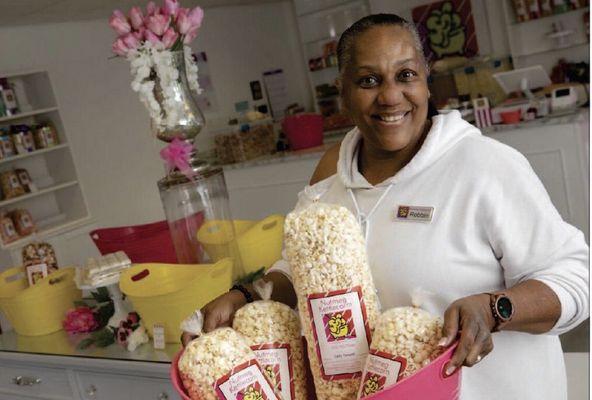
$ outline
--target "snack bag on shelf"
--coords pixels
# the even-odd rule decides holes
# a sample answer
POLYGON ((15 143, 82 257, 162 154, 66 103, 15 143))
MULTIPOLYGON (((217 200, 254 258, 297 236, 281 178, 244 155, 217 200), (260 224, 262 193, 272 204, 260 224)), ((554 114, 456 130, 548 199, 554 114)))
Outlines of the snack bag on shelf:
POLYGON ((31 243, 23 247, 21 252, 24 266, 39 264, 43 263, 47 265, 49 274, 50 272, 57 271, 58 267, 57 259, 52 245, 44 242, 40 243, 31 243))
POLYGON ((237 399, 250 400, 279 400, 283 399, 273 389, 263 372, 256 358, 255 354, 242 336, 231 328, 220 328, 202 335, 188 344, 178 362, 178 368, 184 386, 190 398, 197 400, 217 400, 222 399, 233 400, 237 399))
POLYGON ((13 242, 19 239, 19 236, 17 232, 13 222, 9 215, 5 211, 0 214, 0 234, 2 241, 5 245, 13 242))
POLYGON ((314 203, 307 208, 290 213, 286 218, 285 231, 285 242, 287 257, 291 266, 294 286, 298 299, 298 307, 308 345, 308 352, 318 400, 354 399, 357 394, 365 361, 369 351, 371 335, 379 314, 379 304, 367 259, 365 242, 358 222, 349 210, 341 206, 319 203, 314 203))
POLYGON ((306 379, 306 373, 303 356, 303 344, 299 319, 297 313, 287 305, 269 300, 273 287, 272 283, 264 283, 260 280, 253 283, 263 300, 248 303, 236 312, 233 321, 233 328, 244 336, 256 356, 259 363, 274 387, 281 395, 284 400, 307 400, 306 379))
POLYGON ((20 196, 25 194, 25 190, 21 184, 15 171, 8 171, 0 174, 0 182, 4 199, 8 199, 20 196))
POLYGON ((29 236, 36 231, 36 227, 32 217, 29 211, 25 209, 17 209, 11 213, 12 218, 17 232, 21 237, 29 236))
POLYGON ((368 358, 367 358, 362 381, 358 393, 358 399, 364 398, 380 391, 406 377, 412 375, 438 357, 446 350, 439 347, 438 343, 442 336, 442 320, 417 307, 397 307, 388 310, 381 315, 375 329, 368 358))
POLYGON ((35 185, 32 181, 28 172, 26 169, 16 169, 15 172, 22 186, 27 193, 35 192, 37 191, 37 187, 35 185))

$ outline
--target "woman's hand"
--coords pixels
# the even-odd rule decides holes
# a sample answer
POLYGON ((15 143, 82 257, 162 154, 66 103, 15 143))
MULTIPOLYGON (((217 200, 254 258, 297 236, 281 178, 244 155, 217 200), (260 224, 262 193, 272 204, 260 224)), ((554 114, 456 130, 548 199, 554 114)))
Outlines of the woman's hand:
MULTIPOLYGON (((219 327, 226 327, 231 325, 235 312, 241 307, 246 304, 246 300, 243 294, 237 290, 231 290, 231 291, 220 296, 208 303, 201 309, 204 319, 203 331, 206 333, 211 331, 219 327)), ((185 346, 197 336, 184 332, 181 339, 183 346, 185 346)))
POLYGON ((446 369, 446 375, 450 375, 458 368, 463 365, 471 367, 477 363, 493 350, 493 344, 491 336, 491 331, 495 325, 495 321, 492 315, 489 301, 489 295, 485 294, 479 294, 466 297, 458 300, 451 304, 446 311, 444 316, 443 337, 438 345, 446 347, 453 343, 460 332, 460 340, 453 356, 446 369))

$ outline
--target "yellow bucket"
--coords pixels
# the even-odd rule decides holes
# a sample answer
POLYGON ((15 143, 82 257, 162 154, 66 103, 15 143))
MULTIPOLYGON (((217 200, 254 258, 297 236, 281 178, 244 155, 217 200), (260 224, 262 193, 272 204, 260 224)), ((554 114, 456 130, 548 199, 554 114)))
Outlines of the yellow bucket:
POLYGON ((202 307, 213 299, 229 290, 232 284, 232 259, 224 258, 214 264, 199 264, 195 265, 179 264, 135 264, 121 274, 120 283, 121 291, 128 296, 135 309, 140 315, 149 334, 153 337, 153 325, 159 324, 164 326, 166 343, 179 343, 181 334, 180 323, 194 311, 202 307))
POLYGON ((0 276, 0 307, 15 330, 18 334, 28 336, 37 336, 44 335, 58 331, 62 329, 62 323, 68 310, 74 308, 74 301, 81 299, 81 292, 76 287, 74 280, 74 268, 63 268, 51 274, 30 288, 23 267, 14 267, 3 272, 0 276))
MULTIPOLYGON (((260 221, 253 221, 237 220, 233 221, 236 238, 236 242, 245 273, 250 273, 256 271, 262 267, 268 268, 281 258, 283 237, 284 217, 280 215, 271 215, 260 221)), ((198 232, 197 237, 207 254, 215 261, 230 256, 229 251, 233 238, 229 225, 230 221, 209 221, 204 223, 198 232)))

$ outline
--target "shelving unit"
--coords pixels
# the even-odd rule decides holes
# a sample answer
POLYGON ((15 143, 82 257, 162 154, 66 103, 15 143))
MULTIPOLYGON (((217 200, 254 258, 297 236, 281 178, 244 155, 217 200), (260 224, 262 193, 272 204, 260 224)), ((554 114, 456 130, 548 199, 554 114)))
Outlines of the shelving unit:
POLYGON ((584 14, 589 11, 589 7, 584 7, 561 13, 521 22, 517 21, 511 0, 503 0, 503 5, 505 22, 509 45, 515 68, 520 68, 535 64, 542 64, 549 71, 559 58, 566 58, 574 60, 587 60, 589 40, 586 35, 584 24, 584 14), (566 44, 559 44, 558 35, 553 36, 553 25, 561 25, 566 33, 566 44))
POLYGON ((77 173, 52 86, 47 71, 30 71, 18 73, 0 73, 0 78, 7 78, 14 89, 19 104, 20 114, 0 117, 0 127, 7 127, 13 124, 23 124, 32 125, 48 123, 54 126, 58 134, 59 144, 52 147, 10 157, 0 160, 0 173, 14 169, 26 169, 39 190, 21 196, 0 201, 0 211, 8 211, 19 208, 27 209, 31 214, 37 226, 37 232, 8 244, 0 243, 0 251, 17 251, 23 246, 32 241, 41 241, 80 227, 91 221, 85 197, 77 173))

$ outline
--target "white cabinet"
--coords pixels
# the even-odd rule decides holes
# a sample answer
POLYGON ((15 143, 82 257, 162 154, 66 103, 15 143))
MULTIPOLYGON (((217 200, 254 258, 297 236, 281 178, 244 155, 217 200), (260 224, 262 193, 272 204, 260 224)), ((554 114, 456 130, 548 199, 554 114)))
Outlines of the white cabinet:
POLYGON ((3 363, 0 367, 0 396, 6 396, 10 395, 12 399, 24 396, 47 399, 74 399, 75 395, 70 384, 68 373, 67 369, 57 368, 41 368, 23 364, 3 363))
POLYGON ((77 374, 77 382, 80 388, 81 398, 84 400, 142 399, 149 400, 172 400, 180 398, 174 390, 169 380, 163 379, 153 379, 143 378, 135 376, 106 374, 90 372, 81 372, 77 374))
MULTIPOLYGON (((89 222, 90 218, 82 187, 79 181, 67 136, 60 116, 59 109, 47 71, 35 71, 15 74, 0 74, 0 78, 6 78, 15 90, 21 113, 9 116, 0 117, 0 127, 7 127, 20 124, 33 125, 48 123, 54 126, 58 134, 60 145, 0 160, 0 172, 21 168, 26 169, 39 190, 16 198, 0 201, 0 212, 20 208, 27 209, 32 215, 38 229, 37 233, 7 245, 0 244, 2 250, 15 250, 15 254, 23 245, 32 240, 43 240, 77 228, 89 222)), ((14 262, 20 262, 20 257, 14 256, 14 262)))

